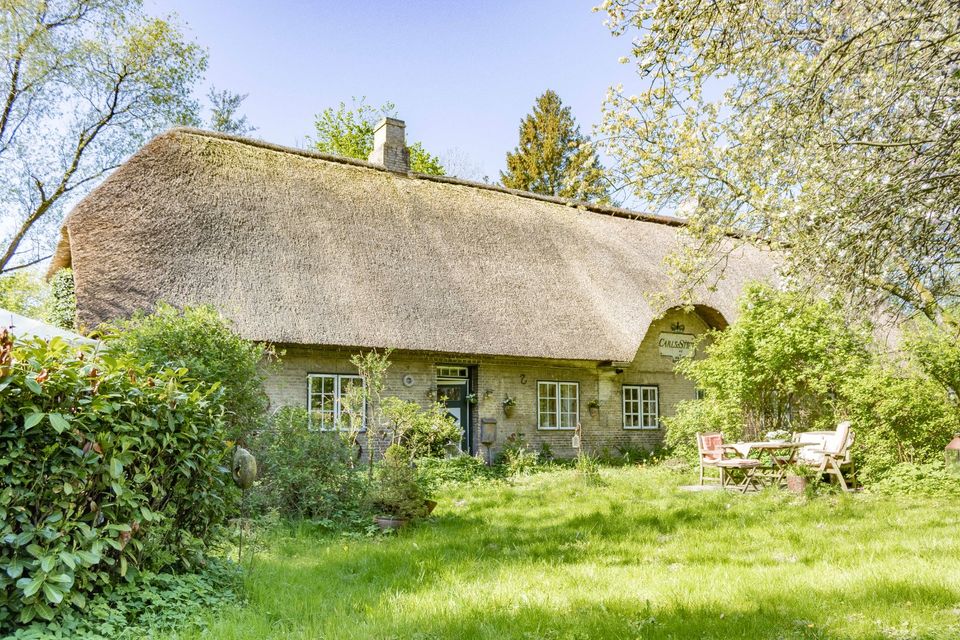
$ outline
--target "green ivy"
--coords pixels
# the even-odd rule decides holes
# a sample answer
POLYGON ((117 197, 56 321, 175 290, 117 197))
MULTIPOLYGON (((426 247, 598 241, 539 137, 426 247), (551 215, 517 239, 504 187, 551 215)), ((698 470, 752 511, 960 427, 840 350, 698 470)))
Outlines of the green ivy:
POLYGON ((143 573, 135 584, 121 584, 104 593, 91 598, 82 612, 69 612, 55 622, 34 622, 18 630, 11 636, 12 640, 136 640, 174 631, 181 631, 188 628, 203 629, 217 610, 238 605, 240 601, 240 568, 234 564, 212 561, 200 572, 181 574, 159 573, 143 573))

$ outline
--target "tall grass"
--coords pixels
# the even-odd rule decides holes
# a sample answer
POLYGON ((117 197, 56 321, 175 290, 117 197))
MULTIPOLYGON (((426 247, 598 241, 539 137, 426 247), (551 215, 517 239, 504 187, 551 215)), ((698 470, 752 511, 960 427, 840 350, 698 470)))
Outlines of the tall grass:
POLYGON ((809 500, 773 491, 744 496, 721 492, 691 493, 678 490, 679 477, 660 468, 602 469, 600 483, 588 482, 573 469, 522 477, 514 482, 449 488, 441 497, 435 519, 394 536, 361 541, 315 538, 304 532, 277 532, 252 563, 247 581, 249 601, 246 608, 226 611, 203 637, 224 639, 307 638, 616 638, 807 639, 960 638, 960 508, 956 497, 939 499, 830 495, 809 500))

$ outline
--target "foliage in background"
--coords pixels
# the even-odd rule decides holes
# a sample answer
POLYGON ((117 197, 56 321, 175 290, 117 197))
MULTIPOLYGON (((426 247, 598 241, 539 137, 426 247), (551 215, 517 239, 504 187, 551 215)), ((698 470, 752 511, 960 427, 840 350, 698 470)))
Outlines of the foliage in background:
POLYGON ((54 228, 61 218, 64 202, 75 200, 143 143, 144 139, 197 109, 190 92, 206 65, 206 54, 198 45, 185 38, 175 21, 147 16, 140 0, 24 0, 5 4, 0 29, 5 61, 0 67, 0 84, 4 87, 0 101, 0 180, 5 187, 0 195, 0 210, 5 211, 4 234, 0 251, 0 273, 44 258, 57 234, 39 234, 54 228))
MULTIPOLYGON (((348 106, 342 101, 337 108, 328 107, 314 117, 315 137, 307 139, 316 150, 325 153, 367 161, 374 147, 374 133, 376 124, 385 117, 396 117, 396 109, 394 103, 388 102, 379 107, 367 105, 364 98, 353 98, 352 106, 348 106)), ((431 175, 445 175, 444 169, 438 157, 431 154, 425 150, 419 141, 408 145, 411 171, 431 175)))
POLYGON ((501 173, 501 182, 506 187, 542 194, 586 201, 607 201, 608 185, 604 170, 588 137, 581 134, 568 106, 564 106, 558 95, 551 89, 537 98, 532 112, 523 119, 520 126, 518 146, 506 156, 507 169, 501 173))
POLYGON ((960 398, 960 327, 952 327, 948 325, 939 326, 922 318, 915 318, 913 322, 904 325, 904 349, 911 354, 918 366, 943 388, 950 396, 955 406, 960 398))
POLYGON ((960 475, 946 471, 943 458, 937 459, 933 458, 930 462, 922 463, 902 463, 892 467, 877 481, 870 485, 871 492, 888 495, 907 495, 924 496, 946 500, 956 500, 960 495, 960 475))
POLYGON ((33 318, 42 312, 44 305, 44 290, 43 283, 37 275, 30 271, 22 270, 12 272, 6 275, 0 276, 0 308, 22 315, 33 318))
POLYGON ((725 442, 735 442, 744 438, 743 410, 737 403, 729 400, 724 401, 707 396, 702 399, 684 400, 677 404, 674 415, 663 419, 666 429, 664 444, 670 455, 692 462, 698 460, 698 448, 696 442, 696 433, 718 432, 722 434, 725 442))
POLYGON ((241 94, 223 90, 218 91, 215 86, 210 86, 207 96, 210 106, 209 128, 215 131, 241 136, 249 135, 257 129, 248 122, 247 116, 239 113, 239 109, 249 94, 241 94))
POLYGON ((816 429, 825 419, 830 429, 834 418, 834 401, 846 381, 862 372, 869 361, 869 335, 864 327, 851 326, 834 303, 823 300, 810 303, 802 294, 778 291, 766 285, 750 285, 739 300, 739 319, 725 331, 708 333, 705 339, 705 358, 681 360, 676 369, 705 392, 706 399, 687 403, 671 422, 671 429, 688 432, 695 422, 707 419, 697 430, 706 431, 709 427, 731 428, 736 421, 742 423, 747 436, 752 437, 776 430, 804 431, 816 429))
POLYGON ((447 444, 461 445, 462 432, 444 406, 437 402, 432 402, 427 409, 423 409, 418 402, 407 401, 392 396, 383 399, 381 410, 385 427, 393 444, 401 445, 410 455, 412 459, 431 457, 441 457, 446 453, 447 444))
POLYGON ((605 0, 600 6, 614 35, 624 36, 625 54, 620 62, 633 64, 637 76, 630 84, 609 89, 599 132, 615 162, 620 182, 653 211, 683 211, 693 222, 686 228, 695 240, 677 257, 680 293, 687 293, 734 244, 725 232, 750 230, 782 251, 788 276, 795 286, 840 293, 860 310, 859 301, 880 298, 925 314, 936 324, 960 327, 960 319, 948 309, 960 293, 960 214, 960 158, 956 106, 960 98, 960 36, 957 4, 951 0, 844 2, 809 2, 802 0, 693 3, 663 1, 605 0))
POLYGON ((69 609, 85 609, 88 596, 124 579, 133 580, 141 570, 196 564, 231 507, 234 494, 226 468, 228 454, 222 412, 214 388, 188 380, 186 370, 149 366, 116 351, 94 354, 91 347, 74 347, 59 339, 26 341, 13 346, 9 335, 0 339, 0 387, 3 398, 0 438, 0 631, 38 618, 49 620, 69 609))
POLYGON ((200 571, 180 574, 142 572, 135 583, 120 583, 104 593, 90 597, 83 611, 68 611, 60 619, 50 622, 35 621, 18 629, 10 636, 11 640, 139 640, 143 638, 154 638, 164 633, 204 629, 213 612, 219 612, 240 603, 241 575, 238 566, 220 561, 209 560, 200 571))
POLYGON ((307 410, 300 407, 282 407, 272 418, 268 426, 251 439, 250 447, 258 462, 258 479, 247 500, 251 514, 264 514, 274 511, 283 518, 309 519, 331 529, 355 527, 358 523, 369 524, 364 502, 367 487, 364 474, 359 472, 356 451, 338 432, 311 430, 307 410))
POLYGON ((187 307, 182 310, 160 302, 152 314, 141 313, 102 329, 112 349, 135 354, 140 361, 152 363, 157 367, 186 368, 190 378, 207 386, 218 385, 229 439, 244 443, 249 433, 263 426, 268 400, 263 388, 267 365, 276 356, 270 346, 245 340, 236 334, 226 319, 215 309, 209 306, 187 307))
POLYGON ((44 304, 43 319, 56 326, 65 329, 76 330, 76 319, 77 305, 75 285, 72 269, 64 268, 57 271, 51 278, 49 284, 49 295, 44 304))
POLYGON ((845 413, 855 426, 856 439, 853 454, 859 468, 860 479, 868 485, 893 471, 896 466, 905 463, 914 465, 943 460, 944 447, 960 429, 960 415, 942 387, 917 368, 906 363, 898 364, 879 361, 860 376, 851 377, 843 391, 845 413))

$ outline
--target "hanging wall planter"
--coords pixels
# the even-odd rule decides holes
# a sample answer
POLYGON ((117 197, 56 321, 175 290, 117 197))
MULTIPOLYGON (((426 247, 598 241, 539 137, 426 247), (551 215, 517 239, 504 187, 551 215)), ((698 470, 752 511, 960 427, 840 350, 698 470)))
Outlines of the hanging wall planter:
POLYGON ((588 407, 589 415, 593 418, 598 418, 599 412, 600 404, 598 400, 594 399, 589 402, 587 406, 588 407))
POLYGON ((514 412, 516 402, 513 398, 508 396, 505 399, 502 404, 505 417, 511 418, 514 412))

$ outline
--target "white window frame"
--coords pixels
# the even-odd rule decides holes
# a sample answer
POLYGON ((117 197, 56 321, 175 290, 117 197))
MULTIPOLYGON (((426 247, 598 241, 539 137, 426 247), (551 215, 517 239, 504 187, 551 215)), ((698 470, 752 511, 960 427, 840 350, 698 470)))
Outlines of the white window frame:
POLYGON ((576 426, 579 421, 579 383, 570 381, 537 381, 537 430, 554 431, 571 431, 576 430, 576 426), (575 388, 575 405, 573 413, 561 411, 562 403, 561 390, 565 388, 575 388), (554 388, 555 410, 551 412, 543 412, 542 407, 542 394, 541 390, 546 387, 554 388), (562 426, 561 415, 572 415, 573 420, 571 426, 562 426), (543 419, 545 415, 552 415, 555 426, 543 426, 543 419))
POLYGON ((623 429, 628 430, 655 430, 660 428, 659 386, 654 385, 622 385, 622 413, 623 429), (637 412, 627 410, 628 399, 628 392, 636 392, 636 397, 629 399, 631 403, 637 402, 637 412), (648 411, 647 407, 652 403, 653 411, 648 411), (635 426, 627 423, 636 421, 635 426))
MULTIPOLYGON (((358 380, 363 384, 362 377, 356 374, 342 374, 312 373, 307 375, 307 397, 308 425, 311 430, 320 431, 347 431, 346 427, 339 427, 341 415, 341 383, 345 380, 358 380), (315 427, 313 423, 314 411, 313 405, 314 397, 314 380, 330 379, 334 380, 333 399, 333 426, 325 426, 315 427)), ((366 412, 366 404, 363 406, 363 428, 365 428, 366 412)))

